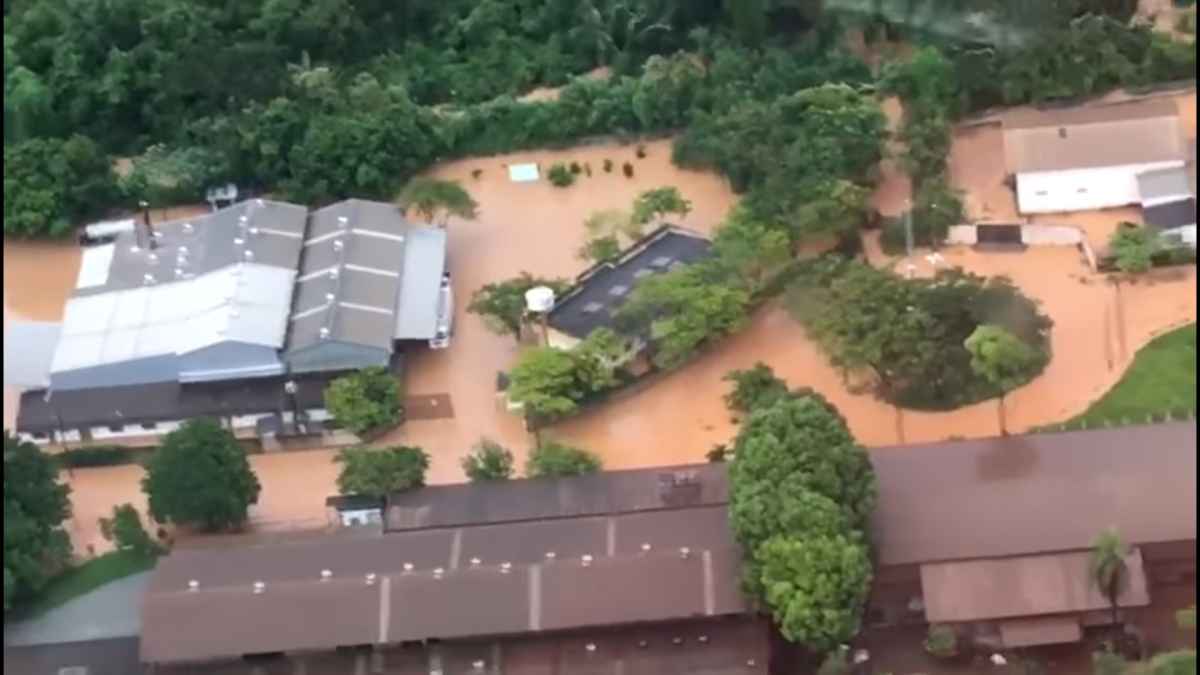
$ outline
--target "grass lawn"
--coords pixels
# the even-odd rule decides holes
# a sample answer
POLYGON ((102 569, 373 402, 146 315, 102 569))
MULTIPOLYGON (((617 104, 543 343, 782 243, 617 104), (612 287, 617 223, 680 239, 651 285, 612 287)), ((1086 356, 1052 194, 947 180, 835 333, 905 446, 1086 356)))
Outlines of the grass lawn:
POLYGON ((12 611, 10 619, 21 620, 32 619, 106 584, 131 575, 154 568, 156 558, 143 556, 130 551, 116 551, 99 556, 71 569, 52 580, 38 596, 28 603, 12 611))
POLYGON ((1133 363, 1119 382, 1084 413, 1066 423, 1068 428, 1077 428, 1085 424, 1089 428, 1106 424, 1145 422, 1149 415, 1161 420, 1168 411, 1175 418, 1195 411, 1197 395, 1196 386, 1196 324, 1191 324, 1160 336, 1138 351, 1133 363))

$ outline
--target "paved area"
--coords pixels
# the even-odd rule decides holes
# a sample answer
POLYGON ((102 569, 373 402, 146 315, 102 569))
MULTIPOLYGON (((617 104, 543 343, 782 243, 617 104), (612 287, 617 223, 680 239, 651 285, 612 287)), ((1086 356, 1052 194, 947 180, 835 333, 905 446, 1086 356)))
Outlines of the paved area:
POLYGON ((54 643, 91 641, 140 635, 141 623, 140 618, 141 600, 151 574, 146 572, 118 580, 52 610, 33 620, 4 626, 4 643, 6 647, 25 646, 54 643))

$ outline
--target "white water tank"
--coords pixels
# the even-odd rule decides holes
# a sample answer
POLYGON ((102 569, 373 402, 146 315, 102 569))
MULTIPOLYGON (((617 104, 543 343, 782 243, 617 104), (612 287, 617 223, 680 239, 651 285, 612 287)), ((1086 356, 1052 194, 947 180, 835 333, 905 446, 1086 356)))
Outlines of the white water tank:
POLYGON ((526 305, 528 310, 535 313, 542 314, 548 312, 553 308, 555 301, 555 295, 553 290, 544 286, 540 286, 529 289, 525 294, 526 305))

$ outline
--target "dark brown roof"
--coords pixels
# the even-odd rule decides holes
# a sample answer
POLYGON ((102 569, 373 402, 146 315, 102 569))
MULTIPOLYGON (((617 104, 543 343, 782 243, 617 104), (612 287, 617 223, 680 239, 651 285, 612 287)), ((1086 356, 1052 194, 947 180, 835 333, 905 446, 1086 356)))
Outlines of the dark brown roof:
POLYGON ((393 531, 610 514, 673 508, 725 504, 729 499, 724 467, 718 464, 695 465, 615 471, 561 479, 531 479, 486 483, 434 486, 390 496, 386 520, 387 530, 393 531), (686 474, 694 480, 692 484, 671 487, 663 484, 686 474))
POLYGON ((180 549, 160 562, 152 579, 143 614, 142 658, 154 662, 207 659, 256 652, 326 649, 337 645, 392 644, 411 640, 473 638, 744 613, 747 608, 738 588, 740 553, 734 548, 724 505, 696 508, 404 532, 375 536, 303 538, 299 541, 229 549, 216 547, 180 549), (263 582, 262 592, 254 593, 254 582, 263 582))
POLYGON ((1052 433, 874 449, 870 453, 879 481, 879 501, 873 520, 873 535, 881 564, 888 565, 1066 551, 1086 548, 1102 529, 1115 526, 1129 544, 1192 540, 1196 538, 1196 427, 1192 421, 1101 430, 1052 433))

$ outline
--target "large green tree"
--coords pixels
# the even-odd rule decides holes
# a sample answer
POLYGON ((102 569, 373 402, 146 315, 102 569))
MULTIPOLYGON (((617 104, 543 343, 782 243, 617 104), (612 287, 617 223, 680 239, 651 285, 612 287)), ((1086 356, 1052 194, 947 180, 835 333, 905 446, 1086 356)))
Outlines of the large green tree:
POLYGON ((476 444, 471 453, 461 459, 461 465, 464 472, 471 481, 479 482, 483 481, 504 480, 511 478, 514 470, 514 460, 513 453, 494 440, 483 438, 476 444))
POLYGON ((401 419, 402 411, 398 381, 386 367, 370 367, 337 378, 330 382, 324 392, 326 407, 336 422, 353 433, 361 435, 385 429, 398 423, 401 419))
POLYGON ((731 271, 739 286, 752 293, 762 290, 786 265, 791 259, 791 248, 788 234, 785 228, 768 225, 754 217, 746 208, 735 207, 716 231, 712 248, 716 260, 731 271))
POLYGON ((73 227, 83 224, 82 219, 102 212, 116 203, 118 196, 116 181, 109 159, 91 139, 79 135, 64 139, 31 139, 12 145, 5 144, 4 161, 4 233, 18 236, 62 236, 70 233, 73 227))
POLYGON ((608 329, 596 330, 571 351, 550 347, 537 348, 524 352, 510 373, 509 398, 524 404, 527 413, 540 421, 544 421, 566 416, 576 411, 581 403, 589 397, 614 387, 617 383, 615 371, 619 358, 625 351, 624 340, 608 329))
POLYGON ((653 345, 653 360, 659 367, 672 367, 680 364, 700 346, 710 340, 736 331, 746 322, 750 297, 745 290, 721 283, 721 277, 711 264, 695 263, 666 273, 644 279, 636 286, 629 299, 617 312, 617 325, 629 333, 647 332, 653 345))
POLYGON ((525 293, 532 288, 542 286, 549 287, 557 294, 564 292, 569 285, 565 280, 535 277, 524 271, 519 276, 505 281, 486 284, 474 292, 466 311, 480 315, 490 329, 500 334, 508 334, 519 340, 526 313, 525 293))
POLYGON ((847 642, 857 634, 872 577, 871 563, 866 548, 861 542, 838 535, 807 535, 802 538, 777 537, 765 542, 756 553, 761 565, 761 583, 774 620, 784 637, 818 651, 829 651, 847 642))
POLYGON ((477 214, 478 204, 471 196, 457 181, 443 180, 426 177, 416 177, 409 182, 399 196, 398 201, 403 207, 414 210, 428 221, 444 226, 451 215, 466 220, 474 220, 477 214))
POLYGON ((1115 529, 1109 529, 1099 533, 1092 543, 1089 559, 1089 569, 1092 582, 1109 602, 1112 616, 1112 626, 1119 627, 1119 597, 1129 583, 1127 558, 1129 554, 1129 549, 1120 535, 1115 529))
POLYGON ((58 482, 58 471, 53 459, 32 443, 21 441, 6 431, 4 437, 4 605, 6 612, 17 602, 29 598, 42 589, 50 578, 65 568, 71 561, 71 547, 68 537, 61 524, 70 516, 69 487, 58 482))
POLYGON ((683 197, 677 187, 663 187, 642 192, 634 201, 632 211, 632 222, 640 224, 648 224, 661 219, 668 214, 676 214, 683 220, 692 209, 692 202, 683 197))
POLYGON ((346 495, 382 497, 394 492, 400 492, 424 485, 426 472, 429 464, 429 455, 419 448, 406 446, 396 446, 379 449, 362 447, 344 448, 335 459, 342 466, 337 481, 339 491, 346 495))
POLYGON ((223 428, 213 419, 195 419, 188 421, 164 437, 163 442, 147 462, 142 488, 148 497, 150 513, 156 521, 189 526, 208 531, 217 531, 241 526, 247 519, 249 506, 256 503, 260 492, 260 484, 250 465, 244 449, 229 430, 223 428))
POLYGON ((1005 394, 1029 380, 1030 373, 1037 372, 1045 364, 1043 355, 1002 327, 990 324, 982 324, 965 340, 964 345, 971 355, 971 366, 974 372, 995 387, 998 392, 998 411, 1001 433, 1007 435, 1004 401, 1005 394))
POLYGON ((1152 259, 1154 254, 1161 249, 1161 244, 1158 234, 1148 227, 1129 224, 1122 224, 1112 234, 1109 241, 1109 247, 1118 269, 1122 272, 1133 274, 1147 272, 1152 266, 1152 259))

